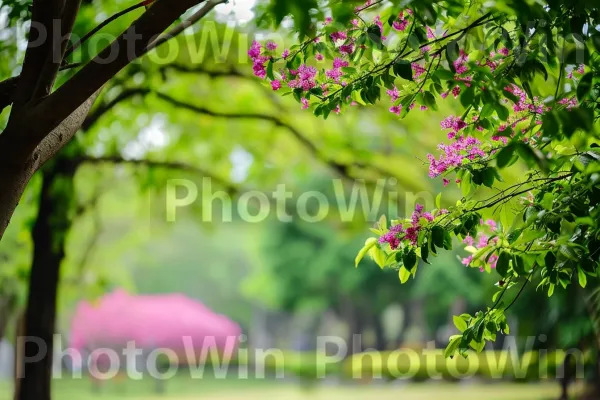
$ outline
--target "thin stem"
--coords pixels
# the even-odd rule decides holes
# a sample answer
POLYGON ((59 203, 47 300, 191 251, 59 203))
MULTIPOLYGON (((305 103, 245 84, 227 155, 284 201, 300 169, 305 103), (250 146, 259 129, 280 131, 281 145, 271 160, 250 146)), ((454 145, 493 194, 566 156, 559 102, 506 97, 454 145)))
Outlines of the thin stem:
POLYGON ((79 40, 75 42, 66 50, 65 55, 65 59, 84 43, 88 40, 94 35, 106 26, 120 17, 138 9, 145 6, 152 4, 155 0, 145 0, 125 9, 116 13, 101 23, 85 35, 79 40))

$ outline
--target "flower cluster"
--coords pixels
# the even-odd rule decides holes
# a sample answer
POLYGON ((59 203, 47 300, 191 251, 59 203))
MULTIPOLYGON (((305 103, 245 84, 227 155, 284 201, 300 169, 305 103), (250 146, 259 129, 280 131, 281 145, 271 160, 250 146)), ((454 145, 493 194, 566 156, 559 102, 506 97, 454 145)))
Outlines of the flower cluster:
MULTIPOLYGON (((467 250, 474 249, 473 251, 482 249, 492 243, 496 244, 499 238, 495 237, 491 238, 483 232, 479 232, 475 238, 466 235, 462 243, 467 245, 467 250)), ((489 231, 493 234, 497 229, 497 223, 493 220, 490 219, 485 221, 481 219, 480 225, 488 228, 489 231)), ((492 254, 487 260, 487 264, 489 264, 490 268, 495 269, 498 259, 498 255, 492 254)), ((471 266, 473 262, 473 255, 462 258, 461 263, 466 266, 471 266)), ((480 271, 484 272, 484 267, 480 267, 480 271)))
POLYGON ((439 144, 437 148, 443 152, 437 160, 434 155, 430 154, 427 155, 429 163, 429 176, 433 178, 438 176, 452 169, 461 166, 466 161, 472 161, 486 156, 486 154, 481 148, 481 141, 471 136, 459 136, 449 145, 439 144))
POLYGON ((398 31, 405 31, 409 25, 409 21, 408 17, 413 15, 413 13, 411 9, 406 9, 406 15, 404 11, 400 12, 397 18, 392 24, 393 29, 397 30, 398 31))
POLYGON ((317 74, 317 68, 303 64, 296 70, 290 70, 290 75, 294 76, 294 79, 290 79, 287 83, 288 87, 293 88, 299 88, 304 91, 308 91, 316 86, 316 82, 315 78, 317 74))
POLYGON ((258 41, 253 41, 253 42, 248 52, 248 56, 250 57, 253 62, 253 69, 254 75, 264 80, 267 74, 265 64, 270 58, 270 57, 262 54, 263 47, 258 41))
MULTIPOLYGON (((405 223, 404 225, 401 223, 391 226, 388 232, 380 236, 379 241, 382 244, 387 243, 390 247, 393 250, 397 249, 403 241, 408 245, 416 246, 417 244, 419 232, 423 229, 423 218, 428 223, 434 221, 435 217, 431 212, 423 212, 424 208, 422 204, 416 204, 415 210, 411 216, 410 221, 405 223)), ((447 210, 438 210, 436 216, 442 215, 447 213, 447 210)))

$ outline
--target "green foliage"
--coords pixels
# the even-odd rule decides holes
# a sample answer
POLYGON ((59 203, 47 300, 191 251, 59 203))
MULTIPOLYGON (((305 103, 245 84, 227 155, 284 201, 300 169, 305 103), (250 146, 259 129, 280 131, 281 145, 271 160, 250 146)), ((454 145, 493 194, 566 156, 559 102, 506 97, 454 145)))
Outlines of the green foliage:
MULTIPOLYGON (((295 89, 297 101, 312 100, 316 116, 328 116, 323 110, 343 109, 353 102, 368 105, 381 102, 383 89, 394 90, 392 110, 402 118, 415 106, 436 110, 443 93, 456 92, 464 111, 461 117, 450 117, 447 123, 463 152, 458 162, 447 146, 439 159, 429 158, 431 176, 454 174, 464 197, 448 210, 432 209, 426 219, 419 209, 410 219, 392 220, 390 226, 381 223, 374 231, 382 240, 367 242, 360 252, 357 262, 367 253, 381 268, 398 270, 401 283, 416 275, 417 257, 427 261, 441 251, 451 249, 453 240, 468 241, 481 234, 483 215, 492 215, 497 219, 491 237, 465 249, 472 254, 465 263, 472 267, 500 274, 493 305, 473 315, 460 316, 461 335, 451 339, 446 355, 465 353, 469 349, 482 350, 486 342, 509 332, 505 314, 534 279, 539 279, 538 287, 552 297, 558 288, 565 289, 574 282, 585 289, 598 275, 600 248, 599 208, 600 194, 600 153, 597 121, 600 117, 600 57, 594 50, 598 44, 598 7, 591 1, 571 3, 548 1, 544 3, 504 2, 474 6, 461 2, 434 3, 420 2, 410 5, 414 17, 406 21, 405 4, 376 2, 346 12, 358 15, 354 28, 345 26, 325 27, 321 33, 332 53, 339 50, 330 33, 346 29, 345 44, 358 45, 348 53, 350 68, 342 71, 343 85, 317 73, 316 82, 328 85, 328 93, 315 95, 295 89), (517 185, 504 183, 507 170, 517 163, 529 168, 517 185), (375 21, 407 22, 407 26, 394 33, 388 26, 365 22, 379 11, 375 21), (425 38, 426 28, 433 25, 447 34, 425 38), (389 33, 398 37, 397 41, 388 43, 381 39, 389 33), (499 51, 506 57, 495 58, 499 51)), ((311 48, 316 46, 312 37, 301 44, 294 56, 295 64, 311 64, 311 48)))

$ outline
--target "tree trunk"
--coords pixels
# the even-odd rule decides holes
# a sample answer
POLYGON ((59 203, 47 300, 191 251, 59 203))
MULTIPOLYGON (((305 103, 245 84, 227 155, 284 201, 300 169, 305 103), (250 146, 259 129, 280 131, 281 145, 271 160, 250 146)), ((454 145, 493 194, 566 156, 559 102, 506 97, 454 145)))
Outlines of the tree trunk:
MULTIPOLYGON (((18 165, 9 163, 0 162, 0 240, 1 240, 24 191, 33 173, 33 168, 18 165)), ((0 153, 0 160, 4 159, 5 150, 0 153)))
POLYGON ((387 342, 383 326, 380 315, 375 315, 373 319, 373 327, 375 334, 376 341, 375 342, 375 346, 376 350, 381 351, 385 351, 387 348, 387 342))
POLYGON ((41 171, 43 180, 39 201, 39 209, 32 236, 34 244, 34 251, 29 286, 29 291, 25 322, 25 336, 36 340, 26 340, 24 348, 24 360, 19 366, 18 389, 14 396, 17 400, 50 400, 51 396, 50 392, 53 354, 53 336, 55 328, 56 307, 60 265, 64 257, 66 235, 71 222, 69 205, 73 198, 73 177, 76 170, 69 160, 59 158, 41 171), (39 351, 38 343, 44 343, 46 350, 38 362, 26 362, 35 358, 39 351))

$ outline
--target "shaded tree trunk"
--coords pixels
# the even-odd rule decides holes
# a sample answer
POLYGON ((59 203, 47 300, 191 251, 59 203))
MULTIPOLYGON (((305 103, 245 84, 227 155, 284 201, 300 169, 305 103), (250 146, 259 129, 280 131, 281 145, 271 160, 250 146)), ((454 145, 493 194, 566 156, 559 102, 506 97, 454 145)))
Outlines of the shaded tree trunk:
POLYGON ((56 306, 60 266, 65 254, 65 240, 71 221, 71 211, 69 205, 73 198, 73 178, 75 171, 74 165, 64 158, 59 158, 42 170, 42 186, 39 198, 39 209, 32 235, 34 246, 34 251, 29 286, 29 291, 24 324, 25 338, 23 352, 24 359, 17 365, 18 373, 15 400, 50 400, 51 394, 50 390, 51 382, 53 347, 53 335, 55 331, 56 306), (46 348, 39 358, 40 345, 46 348), (37 356, 38 361, 32 362, 27 360, 36 360, 37 356))
MULTIPOLYGON (((19 165, 4 162, 0 162, 0 240, 1 240, 24 191, 33 173, 33 169, 26 168, 19 165)), ((0 152, 0 159, 6 159, 5 155, 6 151, 0 152)))
POLYGON ((380 315, 375 315, 373 319, 373 327, 375 334, 375 346, 376 350, 381 351, 385 351, 387 348, 387 342, 383 326, 380 315))

